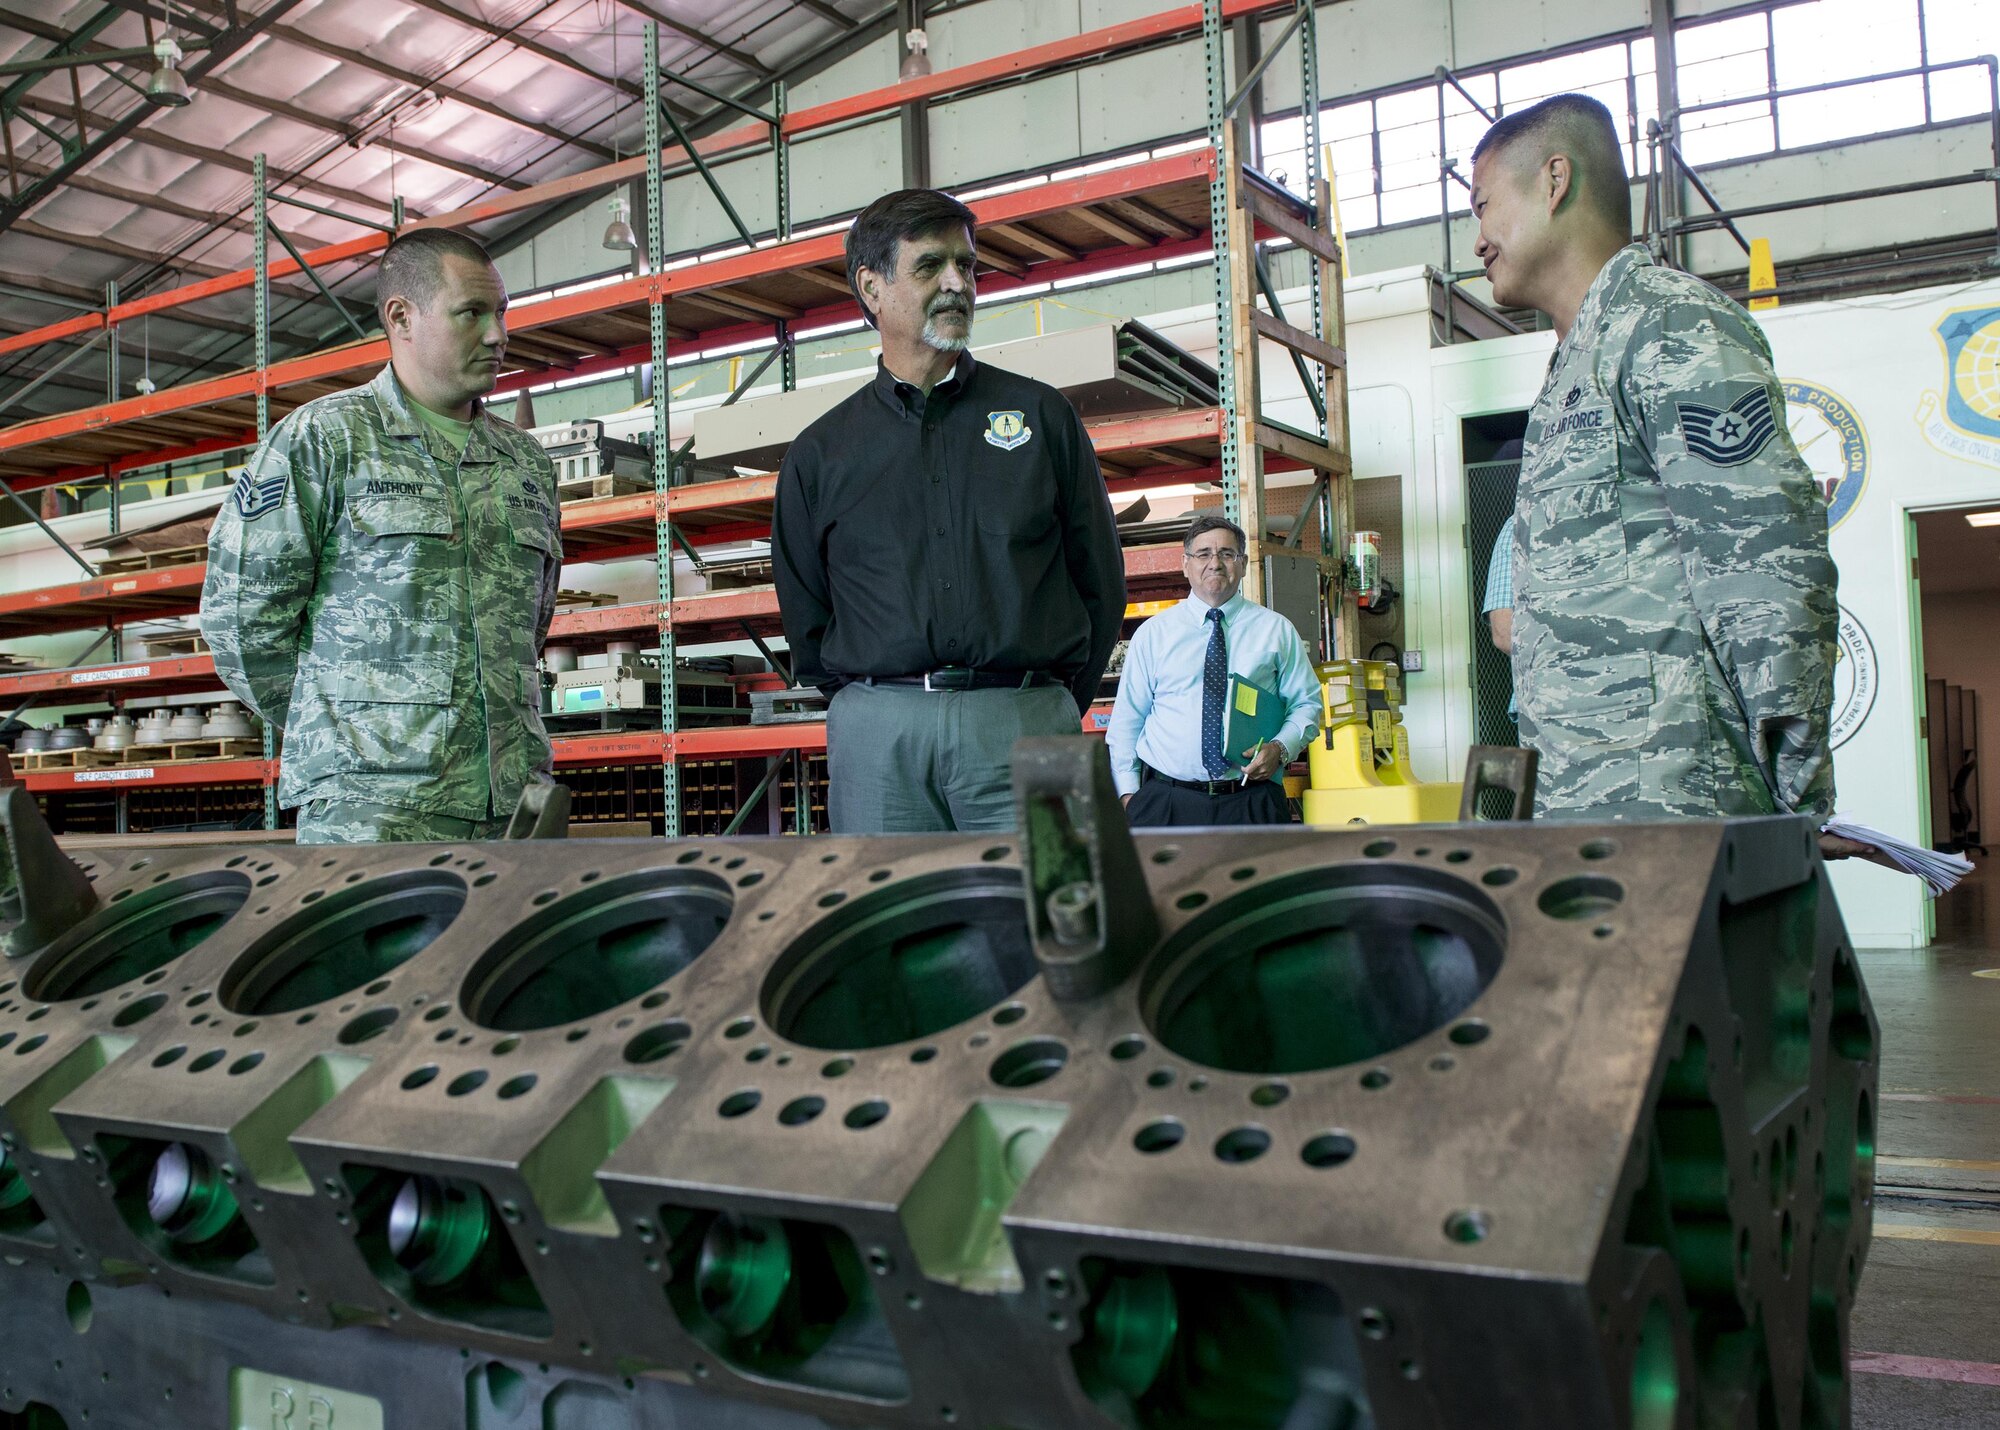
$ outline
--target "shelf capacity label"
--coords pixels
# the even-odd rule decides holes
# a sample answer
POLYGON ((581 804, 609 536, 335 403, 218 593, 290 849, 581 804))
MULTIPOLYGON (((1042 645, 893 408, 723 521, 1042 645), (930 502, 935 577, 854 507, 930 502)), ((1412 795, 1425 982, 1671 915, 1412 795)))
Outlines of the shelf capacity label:
POLYGON ((134 767, 128 768, 75 771, 72 777, 74 783, 123 782, 150 780, 155 774, 154 767, 134 767))
POLYGON ((82 670, 71 673, 69 683, 73 685, 89 683, 118 681, 145 678, 151 674, 150 664, 125 667, 82 670))

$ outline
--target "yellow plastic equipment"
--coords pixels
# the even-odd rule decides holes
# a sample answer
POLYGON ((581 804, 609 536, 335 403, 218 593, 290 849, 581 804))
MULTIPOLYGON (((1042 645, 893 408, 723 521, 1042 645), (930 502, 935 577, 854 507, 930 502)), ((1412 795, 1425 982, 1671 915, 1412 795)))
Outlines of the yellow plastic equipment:
POLYGON ((1422 782, 1410 766, 1408 736, 1401 723, 1399 671, 1392 662, 1334 661, 1317 667, 1322 693, 1321 731, 1310 747, 1311 786, 1304 794, 1304 822, 1317 827, 1375 824, 1454 822, 1458 816, 1462 785, 1458 782, 1422 782))

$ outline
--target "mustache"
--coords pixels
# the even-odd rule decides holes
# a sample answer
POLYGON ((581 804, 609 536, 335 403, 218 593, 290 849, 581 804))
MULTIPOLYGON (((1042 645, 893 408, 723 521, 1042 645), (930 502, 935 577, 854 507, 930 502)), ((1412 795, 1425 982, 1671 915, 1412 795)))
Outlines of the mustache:
POLYGON ((927 310, 927 316, 934 317, 948 312, 967 313, 971 308, 968 300, 956 297, 941 297, 933 302, 927 310))

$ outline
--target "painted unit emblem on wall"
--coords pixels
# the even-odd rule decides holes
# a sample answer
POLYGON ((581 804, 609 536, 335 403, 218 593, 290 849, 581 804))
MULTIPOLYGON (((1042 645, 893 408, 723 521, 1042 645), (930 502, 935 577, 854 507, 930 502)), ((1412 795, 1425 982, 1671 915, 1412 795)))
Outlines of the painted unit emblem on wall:
POLYGON ((1934 328, 1944 354, 1943 390, 1924 393, 1915 419, 1928 442, 1949 455, 1984 464, 2000 465, 2000 306, 1990 305, 1950 310, 1934 328))
POLYGON ((1838 526, 1854 508, 1866 487, 1869 465, 1869 447, 1866 432, 1851 404, 1832 390, 1815 383, 1787 380, 1782 384, 1787 406, 1787 422, 1794 444, 1811 469, 1814 483, 1827 507, 1828 530, 1838 526))
POLYGON ((1002 450, 1012 450, 1026 443, 1034 435, 1025 422, 1025 414, 1019 410, 1008 411, 990 412, 988 429, 983 435, 986 442, 1002 450))
POLYGON ((1837 649, 1830 730, 1830 746, 1836 750, 1853 736, 1870 714, 1879 688, 1879 672, 1873 647, 1865 629, 1851 611, 1841 605, 1837 631, 1837 649))

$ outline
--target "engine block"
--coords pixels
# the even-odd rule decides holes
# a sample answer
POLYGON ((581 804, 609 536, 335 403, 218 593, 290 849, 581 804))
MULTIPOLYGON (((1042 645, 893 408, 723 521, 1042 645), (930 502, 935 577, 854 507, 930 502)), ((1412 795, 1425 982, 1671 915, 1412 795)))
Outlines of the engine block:
POLYGON ((0 1425, 570 1425, 1103 1427, 1260 1429, 1846 1427, 1846 1316, 1869 1239, 1877 1026, 1805 820, 1594 826, 1561 823, 1127 833, 1089 780, 1024 809, 1025 836, 520 842, 462 845, 129 847, 80 853, 95 909, 0 972, 0 1425), (362 1398, 315 1419, 292 1381, 362 1398))

